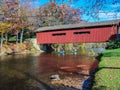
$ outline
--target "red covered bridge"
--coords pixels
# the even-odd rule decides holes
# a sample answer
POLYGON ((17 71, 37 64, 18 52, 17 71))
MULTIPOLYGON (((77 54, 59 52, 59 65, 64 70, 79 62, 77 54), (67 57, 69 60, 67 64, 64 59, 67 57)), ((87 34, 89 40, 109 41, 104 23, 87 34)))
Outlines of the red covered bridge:
POLYGON ((38 44, 44 44, 61 43, 70 43, 83 42, 87 43, 94 42, 105 42, 112 39, 115 39, 117 35, 120 31, 119 27, 120 21, 120 20, 113 20, 109 21, 100 22, 90 23, 86 23, 76 24, 60 25, 56 26, 42 27, 37 30, 36 31, 37 40, 38 44))

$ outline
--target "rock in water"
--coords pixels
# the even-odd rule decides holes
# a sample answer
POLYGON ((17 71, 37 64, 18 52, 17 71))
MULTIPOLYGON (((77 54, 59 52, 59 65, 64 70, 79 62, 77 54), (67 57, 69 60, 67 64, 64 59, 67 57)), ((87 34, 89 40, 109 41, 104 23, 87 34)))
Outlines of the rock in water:
POLYGON ((60 80, 60 78, 58 74, 54 75, 51 75, 50 78, 52 80, 60 80))

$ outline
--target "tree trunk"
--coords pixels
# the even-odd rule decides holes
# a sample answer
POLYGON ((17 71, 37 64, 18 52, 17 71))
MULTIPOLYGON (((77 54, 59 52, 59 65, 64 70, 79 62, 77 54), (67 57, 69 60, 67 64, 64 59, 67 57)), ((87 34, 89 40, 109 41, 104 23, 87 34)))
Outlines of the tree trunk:
POLYGON ((1 48, 3 45, 3 33, 1 33, 1 48))
POLYGON ((21 33, 20 39, 20 43, 24 42, 23 41, 23 38, 24 28, 22 28, 21 33))
POLYGON ((18 34, 17 32, 16 39, 16 45, 18 42, 18 34))

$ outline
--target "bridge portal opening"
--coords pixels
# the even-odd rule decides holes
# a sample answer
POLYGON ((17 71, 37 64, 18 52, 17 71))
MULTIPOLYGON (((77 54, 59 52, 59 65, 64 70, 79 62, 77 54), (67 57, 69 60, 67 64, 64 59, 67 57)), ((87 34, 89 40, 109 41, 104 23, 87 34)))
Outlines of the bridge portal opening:
POLYGON ((53 50, 53 49, 51 45, 53 44, 41 44, 40 47, 40 49, 48 53, 52 52, 53 50))

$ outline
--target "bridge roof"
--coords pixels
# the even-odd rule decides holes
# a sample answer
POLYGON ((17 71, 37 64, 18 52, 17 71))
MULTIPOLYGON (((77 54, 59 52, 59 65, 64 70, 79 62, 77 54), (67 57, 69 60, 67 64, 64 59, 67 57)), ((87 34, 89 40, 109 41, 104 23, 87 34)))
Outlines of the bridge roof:
POLYGON ((35 32, 39 32, 48 31, 57 30, 70 29, 80 28, 93 27, 103 26, 116 25, 120 23, 120 19, 116 20, 112 20, 99 22, 85 23, 72 24, 62 25, 51 26, 43 27, 38 28, 40 29, 35 30, 35 32))

